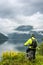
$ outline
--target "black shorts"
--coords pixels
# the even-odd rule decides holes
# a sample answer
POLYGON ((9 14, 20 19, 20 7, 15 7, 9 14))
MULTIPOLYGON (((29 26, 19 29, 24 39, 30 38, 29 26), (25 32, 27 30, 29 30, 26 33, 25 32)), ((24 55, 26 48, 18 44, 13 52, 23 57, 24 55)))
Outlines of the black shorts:
POLYGON ((32 50, 31 48, 27 48, 26 53, 27 53, 32 50))
MULTIPOLYGON (((31 52, 29 51, 33 51, 32 55, 33 53, 33 59, 35 59, 35 57, 36 49, 27 48, 26 53, 31 52)), ((28 57, 28 54, 27 55, 28 57)))

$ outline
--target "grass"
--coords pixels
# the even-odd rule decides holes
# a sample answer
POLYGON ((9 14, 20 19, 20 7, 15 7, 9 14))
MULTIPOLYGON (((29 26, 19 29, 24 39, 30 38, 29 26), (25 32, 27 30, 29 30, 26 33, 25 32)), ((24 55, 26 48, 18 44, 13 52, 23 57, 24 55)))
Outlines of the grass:
POLYGON ((35 62, 29 61, 26 56, 25 53, 21 52, 17 52, 12 51, 8 52, 3 52, 0 62, 0 65, 43 65, 43 56, 38 54, 37 56, 36 54, 36 57, 35 62))

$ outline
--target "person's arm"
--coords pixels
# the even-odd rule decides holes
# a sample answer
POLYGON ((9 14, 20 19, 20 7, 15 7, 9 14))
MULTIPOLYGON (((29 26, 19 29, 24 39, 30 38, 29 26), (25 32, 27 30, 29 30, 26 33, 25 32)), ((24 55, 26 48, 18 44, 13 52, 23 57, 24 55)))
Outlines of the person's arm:
POLYGON ((38 44, 38 42, 36 38, 37 45, 36 49, 38 50, 39 49, 38 44))
POLYGON ((38 42, 36 38, 36 40, 38 46, 38 42))
POLYGON ((30 39, 28 40, 23 44, 26 46, 32 43, 32 40, 30 39))

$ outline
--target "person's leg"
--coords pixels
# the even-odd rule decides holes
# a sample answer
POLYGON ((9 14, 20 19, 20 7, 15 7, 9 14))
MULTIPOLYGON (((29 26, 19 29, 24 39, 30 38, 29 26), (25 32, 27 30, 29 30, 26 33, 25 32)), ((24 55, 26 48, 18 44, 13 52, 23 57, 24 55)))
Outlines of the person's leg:
POLYGON ((35 50, 34 48, 33 53, 33 59, 35 59, 36 48, 35 50))
POLYGON ((30 50, 30 48, 27 48, 26 53, 27 53, 27 57, 28 57, 28 53, 30 50))

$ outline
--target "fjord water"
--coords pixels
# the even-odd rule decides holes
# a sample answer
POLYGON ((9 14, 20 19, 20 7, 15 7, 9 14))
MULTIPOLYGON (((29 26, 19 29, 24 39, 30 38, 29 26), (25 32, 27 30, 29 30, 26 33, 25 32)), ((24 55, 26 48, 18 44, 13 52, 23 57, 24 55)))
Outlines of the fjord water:
POLYGON ((0 56, 3 52, 8 51, 12 51, 12 50, 17 52, 20 51, 25 51, 25 49, 24 44, 20 43, 14 44, 16 43, 12 42, 7 41, 2 44, 0 44, 0 56))

